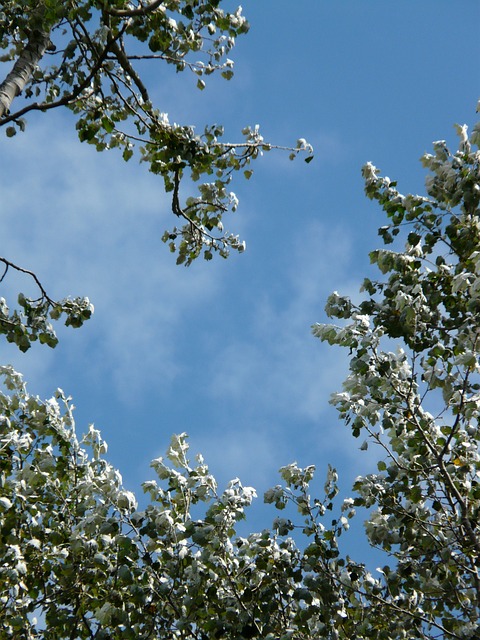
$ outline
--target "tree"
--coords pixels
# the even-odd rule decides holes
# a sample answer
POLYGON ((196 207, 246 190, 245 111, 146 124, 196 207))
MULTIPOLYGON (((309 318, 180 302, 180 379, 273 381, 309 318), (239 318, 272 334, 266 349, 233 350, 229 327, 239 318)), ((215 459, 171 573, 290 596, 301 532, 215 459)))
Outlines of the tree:
POLYGON ((444 141, 434 142, 434 154, 426 154, 421 161, 430 172, 426 182, 428 197, 399 194, 395 182, 380 177, 376 168, 369 163, 363 168, 367 195, 380 203, 390 222, 378 231, 388 246, 406 235, 405 249, 379 249, 370 254, 371 261, 389 278, 381 281, 364 280, 363 290, 369 295, 358 305, 334 293, 327 302, 327 312, 334 317, 348 320, 343 328, 316 326, 313 333, 330 343, 348 347, 351 351, 350 374, 342 391, 332 399, 356 438, 363 432, 384 451, 384 459, 378 463, 379 473, 358 479, 354 487, 358 494, 354 504, 375 508, 365 527, 369 542, 391 554, 397 565, 384 569, 385 590, 394 604, 410 610, 411 619, 419 624, 415 637, 429 637, 429 628, 438 628, 445 637, 478 638, 480 605, 480 456, 479 301, 480 125, 476 125, 469 140, 466 126, 457 126, 460 142, 458 151, 452 155, 444 141), (402 344, 391 350, 397 340, 402 344))
POLYGON ((479 283, 480 125, 475 126, 469 139, 466 126, 458 127, 460 146, 453 155, 441 140, 422 161, 428 169, 427 196, 404 195, 370 163, 363 168, 367 196, 378 201, 389 221, 378 231, 387 247, 373 251, 370 258, 385 278, 363 281, 364 300, 357 304, 335 292, 326 303, 329 316, 342 320, 342 326, 314 325, 313 334, 331 344, 350 349, 350 372, 343 389, 331 399, 355 437, 366 436, 365 446, 379 445, 378 473, 356 479, 353 496, 337 504, 337 472, 329 467, 322 498, 311 498, 309 486, 316 468, 286 465, 280 471, 283 483, 267 491, 263 499, 278 510, 271 529, 240 538, 234 530, 256 493, 236 479, 221 493, 201 456, 192 467, 185 433, 174 437, 166 457, 151 462, 158 479, 143 485, 149 504, 139 512, 134 495, 122 488, 120 475, 105 459, 106 446, 93 428, 78 442, 70 400, 60 391, 47 402, 28 394, 19 374, 3 366, 6 389, 0 396, 2 412, 0 506, 0 627, 5 638, 150 638, 350 639, 450 638, 472 640, 480 635, 480 479, 479 283), (357 559, 342 555, 338 539, 348 528, 357 506, 369 509, 365 529, 369 544, 385 553, 385 563, 375 576, 357 559))
MULTIPOLYGON (((251 176, 250 162, 272 148, 288 150, 292 159, 300 152, 307 152, 306 161, 312 160, 312 147, 300 138, 294 148, 279 147, 265 142, 257 126, 243 128, 243 141, 232 143, 222 141, 223 127, 217 124, 207 126, 200 134, 191 126, 170 123, 167 114, 154 107, 148 87, 156 82, 153 74, 142 76, 134 66, 143 63, 171 65, 177 72, 190 71, 198 77, 197 86, 203 91, 206 78, 217 71, 228 81, 233 75, 233 61, 227 57, 239 36, 247 32, 249 27, 240 7, 232 12, 222 9, 220 0, 172 0, 131 3, 121 0, 110 2, 99 0, 28 0, 24 2, 9 0, 2 5, 0 32, 1 61, 14 64, 0 86, 0 125, 10 137, 26 128, 25 116, 67 106, 75 115, 79 139, 95 146, 96 150, 119 149, 127 162, 136 151, 149 170, 163 179, 165 190, 172 194, 171 209, 179 225, 165 232, 162 239, 177 256, 177 264, 190 265, 200 254, 209 261, 215 253, 226 259, 231 249, 243 253, 246 244, 237 235, 224 231, 223 215, 237 208, 237 198, 229 188, 234 173, 242 171, 247 179, 251 176), (198 193, 182 200, 181 186, 186 182, 190 191, 191 182, 198 183, 198 193)), ((66 315, 66 325, 79 326, 92 315, 93 307, 87 298, 66 299, 58 302, 51 299, 33 272, 17 265, 8 257, 0 257, 5 269, 2 280, 10 267, 35 278, 40 294, 37 301, 19 297, 19 309, 11 312, 6 303, 2 303, 0 331, 24 351, 37 339, 53 347, 58 341, 50 321, 66 315)))

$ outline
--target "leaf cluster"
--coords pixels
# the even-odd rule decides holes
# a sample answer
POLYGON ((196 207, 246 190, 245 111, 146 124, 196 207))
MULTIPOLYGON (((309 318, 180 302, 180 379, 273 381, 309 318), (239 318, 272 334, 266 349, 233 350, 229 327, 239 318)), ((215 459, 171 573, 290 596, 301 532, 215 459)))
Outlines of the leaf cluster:
POLYGON ((40 297, 36 299, 28 298, 22 292, 18 296, 18 309, 10 310, 5 299, 0 296, 0 334, 3 334, 8 342, 16 344, 22 352, 26 352, 31 346, 32 342, 38 341, 53 348, 58 344, 58 339, 50 320, 57 320, 65 315, 65 325, 75 328, 81 327, 85 321, 91 318, 94 309, 88 298, 67 298, 60 301, 55 301, 50 298, 43 286, 34 273, 16 265, 4 258, 0 258, 5 267, 0 283, 3 281, 9 269, 11 268, 29 276, 33 279, 40 292, 40 297))

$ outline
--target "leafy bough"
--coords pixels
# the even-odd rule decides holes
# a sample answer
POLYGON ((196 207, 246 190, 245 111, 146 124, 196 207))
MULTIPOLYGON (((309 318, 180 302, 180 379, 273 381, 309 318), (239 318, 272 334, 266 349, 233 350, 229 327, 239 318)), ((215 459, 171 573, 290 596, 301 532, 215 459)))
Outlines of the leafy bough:
POLYGON ((34 281, 39 290, 40 296, 34 300, 21 293, 17 296, 19 308, 11 311, 7 305, 5 298, 0 297, 0 334, 4 334, 8 342, 16 344, 21 351, 26 352, 30 347, 32 342, 36 340, 53 348, 57 345, 58 339, 52 325, 49 320, 57 320, 65 314, 65 325, 77 328, 92 316, 94 309, 88 298, 64 299, 60 301, 54 301, 49 296, 35 273, 13 263, 5 258, 0 257, 0 262, 5 266, 0 279, 1 284, 10 268, 31 277, 34 281))
POLYGON ((13 61, 13 68, 0 85, 0 126, 4 126, 8 137, 25 128, 25 116, 35 111, 45 112, 65 106, 77 116, 76 126, 80 140, 92 144, 99 151, 118 147, 127 162, 133 155, 135 148, 139 146, 140 159, 148 164, 149 170, 163 179, 166 191, 172 193, 172 213, 183 221, 181 225, 165 232, 163 239, 177 256, 177 263, 189 265, 201 254, 208 261, 216 254, 226 258, 231 250, 243 252, 246 244, 224 228, 223 215, 237 208, 237 198, 229 189, 234 172, 243 171, 247 178, 253 174, 249 164, 263 152, 273 149, 286 149, 292 158, 304 151, 308 162, 312 159, 312 147, 302 139, 292 149, 264 142, 256 127, 243 129, 244 142, 232 143, 222 141, 223 129, 220 125, 207 126, 202 134, 196 134, 193 127, 169 123, 167 115, 154 105, 152 86, 156 82, 153 75, 142 76, 134 66, 140 61, 173 66, 177 72, 189 71, 197 77, 197 88, 205 89, 205 78, 216 72, 229 81, 233 76, 233 62, 228 56, 238 36, 247 32, 249 27, 240 7, 234 11, 223 10, 220 2, 166 0, 162 2, 128 3, 123 0, 112 4, 93 0, 78 2, 27 2, 25 6, 11 0, 2 8, 5 19, 0 25, 0 46, 4 51, 3 61, 13 61), (186 181, 199 183, 197 196, 188 196, 182 204, 180 185, 186 181), (14 109, 21 96, 28 104, 14 109))
MULTIPOLYGON (((230 188, 234 173, 242 172, 247 179, 252 175, 251 162, 264 152, 274 149, 287 150, 292 158, 305 152, 307 162, 312 159, 312 147, 301 138, 292 149, 265 142, 257 127, 245 127, 241 143, 223 142, 223 126, 207 126, 200 135, 193 127, 169 123, 168 115, 157 108, 152 97, 157 75, 142 76, 136 67, 141 61, 194 73, 199 91, 205 89, 205 79, 216 72, 228 81, 233 75, 233 61, 228 57, 238 36, 247 32, 249 27, 240 7, 233 11, 222 9, 220 1, 171 0, 146 2, 83 0, 79 2, 52 0, 18 2, 9 0, 2 4, 0 15, 0 61, 13 64, 0 86, 0 124, 9 138, 26 129, 26 116, 65 107, 74 113, 79 140, 93 145, 98 151, 119 148, 125 161, 130 160, 136 151, 149 170, 162 179, 166 192, 171 194, 171 210, 178 223, 163 234, 162 239, 176 256, 176 262, 187 266, 200 256, 209 261, 216 255, 226 258, 231 251, 243 252, 247 244, 237 235, 226 230, 225 214, 236 211, 238 200, 230 188), (196 185, 198 195, 190 195, 196 185)), ((85 297, 54 302, 45 292, 34 273, 3 258, 6 269, 13 268, 33 276, 41 292, 37 300, 18 297, 19 311, 10 311, 4 298, 0 309, 0 331, 25 351, 36 338, 52 347, 58 341, 50 322, 65 313, 67 325, 78 326, 91 316, 93 308, 85 297)))

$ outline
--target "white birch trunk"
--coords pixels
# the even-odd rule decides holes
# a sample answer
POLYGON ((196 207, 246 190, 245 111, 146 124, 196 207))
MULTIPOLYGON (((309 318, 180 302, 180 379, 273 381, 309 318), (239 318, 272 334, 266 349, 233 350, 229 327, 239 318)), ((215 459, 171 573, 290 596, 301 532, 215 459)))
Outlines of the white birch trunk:
POLYGON ((0 85, 0 119, 8 114, 12 102, 23 90, 50 43, 49 33, 39 30, 33 30, 25 47, 10 72, 5 79, 0 85))

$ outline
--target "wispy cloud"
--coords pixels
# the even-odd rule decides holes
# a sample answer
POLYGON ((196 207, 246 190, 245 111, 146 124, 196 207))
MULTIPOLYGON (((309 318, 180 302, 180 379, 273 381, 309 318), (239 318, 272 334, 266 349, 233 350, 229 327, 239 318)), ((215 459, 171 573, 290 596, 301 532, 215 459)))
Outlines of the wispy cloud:
POLYGON ((325 405, 325 387, 336 383, 341 370, 345 370, 345 362, 338 352, 325 347, 311 337, 310 326, 323 315, 323 305, 335 279, 339 285, 350 285, 345 269, 348 264, 349 239, 319 224, 312 224, 309 228, 298 233, 298 240, 292 255, 278 276, 279 285, 273 291, 261 287, 257 296, 254 288, 250 308, 245 313, 245 323, 252 329, 219 351, 212 365, 215 375, 212 393, 218 396, 225 394, 242 402, 249 401, 256 409, 274 407, 288 414, 316 420, 321 414, 325 405))
MULTIPOLYGON (((77 355, 81 358, 86 351, 91 362, 94 357, 96 374, 115 378, 120 395, 137 388, 153 369, 167 381, 178 373, 175 349, 175 327, 180 317, 201 300, 212 294, 216 287, 215 272, 200 268, 189 271, 178 269, 160 239, 165 227, 170 224, 169 201, 158 178, 150 175, 133 163, 127 167, 116 154, 96 154, 93 149, 79 145, 72 133, 52 132, 50 121, 48 128, 39 123, 24 137, 18 136, 9 152, 9 164, 1 179, 4 220, 3 246, 9 258, 37 273, 51 295, 58 298, 68 294, 89 296, 96 306, 96 312, 90 326, 85 326, 77 355), (85 338, 93 348, 90 353, 85 338)), ((47 368, 51 361, 43 353, 40 359, 47 368)), ((33 349, 26 359, 35 359, 33 349)))

